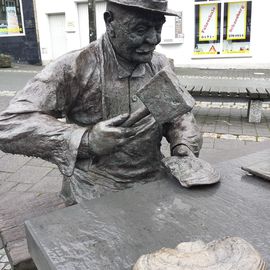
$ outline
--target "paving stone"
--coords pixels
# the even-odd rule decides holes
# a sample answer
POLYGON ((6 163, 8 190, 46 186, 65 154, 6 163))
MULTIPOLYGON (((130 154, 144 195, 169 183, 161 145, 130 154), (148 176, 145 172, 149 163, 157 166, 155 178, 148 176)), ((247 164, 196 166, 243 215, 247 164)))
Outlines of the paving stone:
POLYGON ((30 191, 46 193, 53 193, 58 192, 61 190, 62 184, 62 176, 55 177, 51 177, 47 176, 37 183, 31 188, 28 190, 30 191))
POLYGON ((219 136, 220 139, 235 140, 237 139, 237 136, 232 134, 223 134, 219 136))
POLYGON ((58 168, 57 165, 47 161, 43 161, 45 162, 42 164, 42 167, 54 168, 58 168))
POLYGON ((22 183, 36 183, 38 182, 52 170, 52 168, 42 167, 28 166, 24 166, 17 172, 10 176, 7 180, 12 181, 16 181, 22 183))
POLYGON ((53 169, 49 172, 47 176, 50 177, 57 177, 62 176, 62 175, 58 168, 55 168, 53 169))
POLYGON ((0 171, 5 172, 15 172, 19 170, 23 165, 27 163, 30 159, 29 157, 23 157, 25 156, 6 154, 8 155, 4 155, 0 160, 0 171))
POLYGON ((243 133, 244 135, 253 136, 258 136, 256 129, 254 128, 244 127, 243 125, 243 133))
POLYGON ((29 189, 34 185, 32 184, 20 183, 11 189, 13 190, 11 191, 23 192, 27 191, 29 189))
POLYGON ((216 139, 215 141, 214 148, 216 149, 220 149, 224 150, 233 149, 244 147, 244 142, 237 140, 232 140, 220 139, 216 139))
POLYGON ((257 140, 259 142, 270 141, 270 137, 258 137, 257 140))
POLYGON ((217 118, 220 111, 220 108, 211 108, 210 110, 209 108, 208 115, 209 116, 216 116, 216 118, 217 118))
POLYGON ((243 135, 243 130, 241 126, 231 126, 230 125, 229 130, 228 132, 231 134, 238 135, 243 135))
POLYGON ((205 132, 203 135, 203 138, 206 138, 204 137, 209 138, 217 138, 217 134, 215 133, 209 133, 205 132))
POLYGON ((217 133, 223 134, 223 133, 227 134, 229 130, 229 126, 225 124, 221 125, 223 124, 218 123, 216 126, 215 131, 217 133))
POLYGON ((0 193, 2 197, 2 193, 8 192, 9 191, 13 188, 19 183, 17 182, 5 181, 1 181, 0 184, 0 193))
POLYGON ((11 174, 12 173, 0 172, 0 181, 3 180, 7 179, 11 174))
POLYGON ((250 142, 248 141, 254 141, 255 143, 257 139, 256 136, 241 135, 240 137, 239 135, 239 140, 246 141, 250 142))
POLYGON ((208 124, 204 124, 201 129, 202 132, 211 132, 209 133, 214 132, 215 132, 215 125, 208 124))
POLYGON ((259 136, 266 137, 270 137, 270 130, 269 129, 261 128, 256 128, 257 132, 258 137, 259 136))
POLYGON ((45 161, 39 158, 35 158, 35 157, 31 159, 27 164, 29 166, 42 166, 42 165, 44 162, 45 161))
POLYGON ((27 164, 27 165, 32 166, 42 167, 57 168, 57 166, 56 165, 51 163, 51 162, 46 161, 39 158, 32 158, 27 164))

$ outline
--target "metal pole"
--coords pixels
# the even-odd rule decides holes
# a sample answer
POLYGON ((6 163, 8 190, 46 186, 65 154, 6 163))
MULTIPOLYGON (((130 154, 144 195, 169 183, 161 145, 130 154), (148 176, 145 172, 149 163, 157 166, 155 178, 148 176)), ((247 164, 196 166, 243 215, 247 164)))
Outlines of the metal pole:
POLYGON ((88 0, 88 4, 89 20, 89 41, 91 42, 97 39, 96 26, 96 11, 95 0, 88 0))

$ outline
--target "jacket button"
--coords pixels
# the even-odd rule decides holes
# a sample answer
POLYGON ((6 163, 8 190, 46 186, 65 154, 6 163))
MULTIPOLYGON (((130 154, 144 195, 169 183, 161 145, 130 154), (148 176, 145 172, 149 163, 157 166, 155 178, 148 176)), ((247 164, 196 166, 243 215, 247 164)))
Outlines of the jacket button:
POLYGON ((132 98, 133 103, 134 102, 137 102, 138 98, 137 95, 133 95, 132 98))

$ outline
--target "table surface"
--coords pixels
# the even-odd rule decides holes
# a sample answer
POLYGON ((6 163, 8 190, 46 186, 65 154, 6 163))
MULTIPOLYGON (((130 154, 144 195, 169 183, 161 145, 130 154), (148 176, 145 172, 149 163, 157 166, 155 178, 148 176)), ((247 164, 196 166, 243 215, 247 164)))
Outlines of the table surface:
POLYGON ((166 179, 109 195, 82 205, 77 205, 42 216, 26 222, 27 237, 30 253, 39 270, 58 269, 79 270, 122 270, 131 269, 139 257, 143 254, 155 251, 163 247, 173 248, 181 242, 194 241, 200 239, 207 242, 229 236, 238 236, 252 244, 270 266, 270 182, 248 175, 241 170, 241 166, 247 166, 255 162, 263 161, 269 157, 270 150, 268 150, 219 164, 215 167, 221 172, 222 179, 220 184, 189 189, 182 188, 175 180, 166 179))

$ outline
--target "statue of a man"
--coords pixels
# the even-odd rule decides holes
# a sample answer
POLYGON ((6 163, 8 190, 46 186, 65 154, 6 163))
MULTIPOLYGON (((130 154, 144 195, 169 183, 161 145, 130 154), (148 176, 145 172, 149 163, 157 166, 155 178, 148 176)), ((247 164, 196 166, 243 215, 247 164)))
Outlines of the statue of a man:
POLYGON ((161 139, 164 135, 170 144, 172 155, 198 155, 201 145, 201 136, 191 112, 162 125, 158 124, 150 114, 145 116, 142 103, 135 93, 163 68, 171 65, 166 57, 154 51, 156 46, 161 40, 161 32, 165 19, 165 15, 177 15, 167 10, 167 0, 109 0, 104 15, 106 26, 106 33, 98 40, 79 50, 68 53, 46 66, 44 70, 37 75, 14 97, 9 106, 0 116, 0 148, 6 152, 38 157, 57 164, 64 177, 61 194, 68 204, 79 202, 83 199, 91 199, 102 195, 109 191, 116 191, 131 187, 134 183, 150 181, 161 178, 164 173, 160 148, 161 139), (124 122, 131 117, 137 119, 136 123, 129 127, 124 126, 124 122), (58 120, 65 117, 66 122, 58 120))

